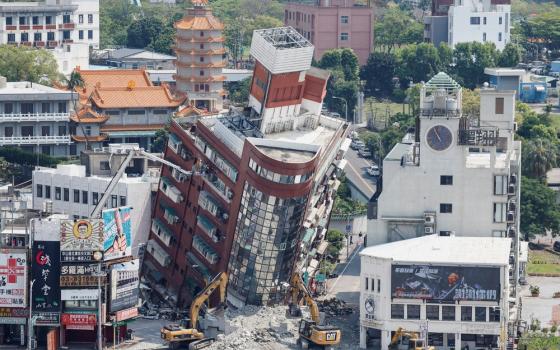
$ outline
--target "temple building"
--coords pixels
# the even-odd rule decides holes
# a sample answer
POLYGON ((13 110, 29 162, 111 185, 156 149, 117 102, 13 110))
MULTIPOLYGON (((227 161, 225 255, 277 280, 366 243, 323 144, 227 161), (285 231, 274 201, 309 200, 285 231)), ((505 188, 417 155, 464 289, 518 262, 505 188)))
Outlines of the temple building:
POLYGON ((176 79, 178 91, 187 93, 190 101, 194 107, 212 112, 217 112, 222 110, 225 93, 223 86, 224 76, 221 70, 226 66, 225 51, 223 46, 224 38, 222 34, 224 27, 223 23, 213 16, 207 0, 192 0, 193 6, 182 19, 175 23, 176 32, 176 45, 175 50, 177 57, 176 65, 177 69, 176 79))

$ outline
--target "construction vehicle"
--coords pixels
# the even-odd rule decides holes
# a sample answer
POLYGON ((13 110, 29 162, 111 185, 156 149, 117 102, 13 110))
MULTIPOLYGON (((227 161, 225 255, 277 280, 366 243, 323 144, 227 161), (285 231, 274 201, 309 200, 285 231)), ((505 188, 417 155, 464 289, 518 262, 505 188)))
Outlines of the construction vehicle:
POLYGON ((307 289, 300 275, 297 272, 292 275, 290 289, 291 299, 288 310, 288 315, 294 317, 301 317, 302 313, 299 307, 299 294, 302 293, 304 301, 308 306, 310 311, 311 319, 301 318, 298 329, 299 337, 298 342, 304 350, 313 347, 318 347, 322 349, 332 349, 333 346, 339 344, 341 339, 341 331, 337 327, 326 325, 321 325, 319 309, 316 302, 313 299, 307 289))
POLYGON ((216 338, 206 337, 203 331, 200 330, 199 319, 200 311, 215 290, 219 288, 220 304, 221 307, 225 307, 226 289, 228 278, 227 272, 221 272, 195 297, 190 307, 190 319, 183 325, 173 324, 163 327, 160 332, 161 338, 168 344, 170 349, 177 349, 187 344, 189 350, 195 350, 202 349, 211 345, 216 338))
POLYGON ((434 346, 426 347, 426 341, 420 338, 418 332, 414 332, 406 331, 401 327, 397 329, 397 330, 393 336, 389 345, 389 349, 394 350, 435 350, 434 346))

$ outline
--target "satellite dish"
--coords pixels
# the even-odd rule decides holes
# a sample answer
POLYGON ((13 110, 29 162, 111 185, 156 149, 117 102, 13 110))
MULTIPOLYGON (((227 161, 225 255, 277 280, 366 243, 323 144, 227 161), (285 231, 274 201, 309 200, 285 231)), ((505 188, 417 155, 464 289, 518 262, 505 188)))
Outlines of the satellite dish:
POLYGON ((130 80, 127 85, 128 90, 132 90, 134 89, 136 85, 135 81, 131 80, 130 80))

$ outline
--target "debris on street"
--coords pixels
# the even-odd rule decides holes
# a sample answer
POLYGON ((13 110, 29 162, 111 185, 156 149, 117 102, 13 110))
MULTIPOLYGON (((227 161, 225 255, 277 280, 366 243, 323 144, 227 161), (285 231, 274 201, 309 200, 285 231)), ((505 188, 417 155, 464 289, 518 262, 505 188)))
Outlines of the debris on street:
POLYGON ((327 316, 332 317, 344 315, 348 315, 353 313, 353 309, 345 304, 347 303, 340 299, 332 298, 318 301, 318 306, 320 311, 325 313, 327 316))

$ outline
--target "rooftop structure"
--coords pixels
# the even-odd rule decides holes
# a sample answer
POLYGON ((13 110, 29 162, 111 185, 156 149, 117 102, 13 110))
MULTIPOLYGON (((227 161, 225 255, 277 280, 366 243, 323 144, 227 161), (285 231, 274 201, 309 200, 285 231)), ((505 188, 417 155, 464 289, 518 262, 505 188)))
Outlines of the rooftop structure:
POLYGON ((144 49, 122 48, 118 49, 113 49, 97 50, 92 53, 92 62, 122 69, 150 69, 155 70, 170 69, 174 69, 176 58, 177 57, 144 49))

